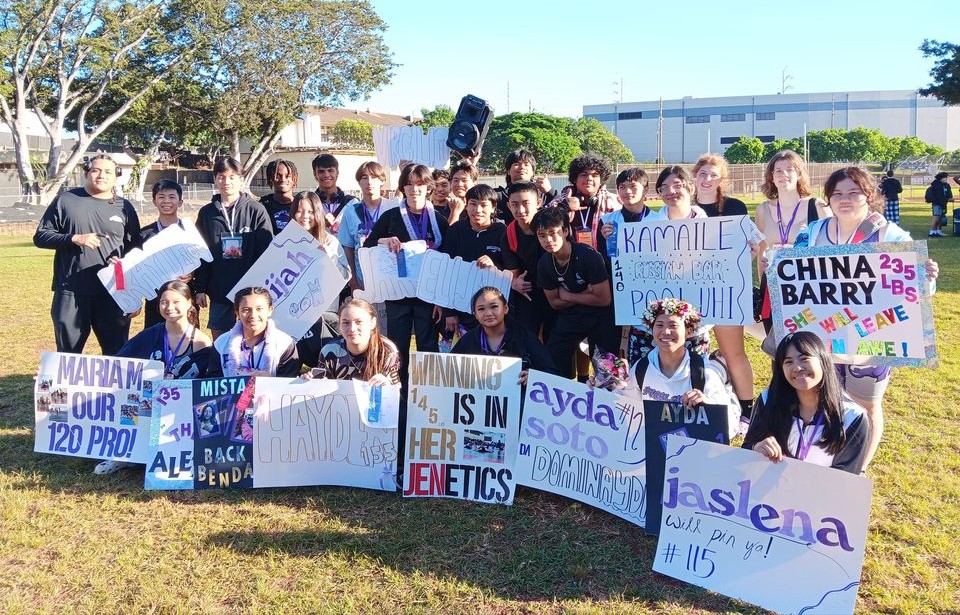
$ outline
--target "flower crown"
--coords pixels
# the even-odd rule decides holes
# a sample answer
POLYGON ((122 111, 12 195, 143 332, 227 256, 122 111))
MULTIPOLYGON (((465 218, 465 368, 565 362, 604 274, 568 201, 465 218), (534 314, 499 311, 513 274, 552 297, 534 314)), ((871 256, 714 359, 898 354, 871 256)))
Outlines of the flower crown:
POLYGON ((701 323, 701 315, 693 305, 685 301, 671 297, 653 301, 648 306, 641 316, 645 326, 651 330, 657 317, 663 314, 679 316, 683 321, 686 328, 695 330, 698 329, 701 323))

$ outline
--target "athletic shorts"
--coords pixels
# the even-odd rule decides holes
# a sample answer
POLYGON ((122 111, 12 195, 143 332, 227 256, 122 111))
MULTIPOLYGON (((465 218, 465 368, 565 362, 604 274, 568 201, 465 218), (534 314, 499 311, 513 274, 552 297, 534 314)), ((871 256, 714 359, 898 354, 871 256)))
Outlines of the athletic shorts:
POLYGON ((944 216, 946 208, 944 205, 936 205, 936 204, 932 206, 933 216, 944 216))

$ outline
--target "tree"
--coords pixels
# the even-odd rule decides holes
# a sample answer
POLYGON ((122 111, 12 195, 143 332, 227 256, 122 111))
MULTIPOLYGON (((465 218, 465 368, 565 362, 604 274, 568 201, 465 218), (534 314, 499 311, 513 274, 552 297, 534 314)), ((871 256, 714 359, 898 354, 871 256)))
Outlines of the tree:
POLYGON ((807 139, 809 149, 808 156, 809 160, 816 162, 831 162, 843 160, 842 156, 844 155, 846 148, 846 142, 845 131, 840 129, 825 129, 827 130, 814 131, 808 132, 807 139))
POLYGON ((783 150, 791 150, 802 156, 804 155, 804 151, 802 138, 797 138, 788 139, 779 138, 769 143, 764 144, 764 152, 760 162, 768 160, 776 153, 783 150))
POLYGON ((621 163, 630 163, 635 162, 632 151, 624 145, 616 135, 609 130, 600 122, 594 118, 583 117, 572 123, 572 134, 579 142, 582 152, 595 152, 605 157, 614 165, 621 163))
POLYGON ((196 46, 194 36, 195 12, 190 3, 179 0, 116 0, 97 2, 86 0, 7 0, 0 8, 0 54, 4 67, 0 82, 0 116, 12 131, 20 183, 33 182, 37 177, 31 164, 31 150, 27 135, 27 123, 34 117, 38 118, 50 140, 41 187, 41 202, 49 202, 83 158, 92 142, 178 66, 196 46), (97 113, 110 90, 123 80, 125 93, 107 113, 97 113), (76 143, 64 152, 64 135, 67 124, 72 123, 77 135, 76 143))
POLYGON ((373 139, 373 125, 362 120, 350 119, 342 119, 335 124, 332 128, 332 135, 334 142, 341 146, 358 149, 373 150, 374 146, 373 139))
POLYGON ((425 108, 421 108, 422 119, 416 122, 416 125, 421 126, 425 135, 430 127, 449 127, 453 122, 455 118, 455 114, 451 107, 444 105, 437 105, 431 110, 425 108))
POLYGON ((960 46, 954 44, 925 39, 919 48, 925 58, 936 58, 936 62, 929 72, 933 82, 925 88, 918 90, 923 95, 936 97, 948 105, 960 104, 960 46))
POLYGON ((764 145, 757 137, 749 138, 741 136, 739 140, 728 146, 723 155, 730 164, 755 164, 763 161, 764 157, 764 145))
POLYGON ((493 118, 483 149, 483 164, 490 170, 498 173, 503 171, 502 165, 507 154, 514 149, 527 149, 533 153, 538 163, 538 172, 561 172, 566 170, 570 162, 581 153, 580 143, 572 134, 572 121, 566 118, 561 118, 534 112, 535 113, 513 113, 493 118))

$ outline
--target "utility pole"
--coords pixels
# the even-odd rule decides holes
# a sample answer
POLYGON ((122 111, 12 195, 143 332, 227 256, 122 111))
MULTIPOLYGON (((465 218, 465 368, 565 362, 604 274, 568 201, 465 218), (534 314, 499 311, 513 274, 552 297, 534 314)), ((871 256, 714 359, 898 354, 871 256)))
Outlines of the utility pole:
POLYGON ((659 103, 659 109, 657 133, 657 164, 664 164, 663 153, 663 100, 660 96, 659 103))
POLYGON ((780 94, 785 94, 787 90, 792 89, 792 86, 787 83, 788 81, 793 79, 793 76, 787 73, 787 67, 784 67, 782 71, 781 78, 781 87, 780 94))

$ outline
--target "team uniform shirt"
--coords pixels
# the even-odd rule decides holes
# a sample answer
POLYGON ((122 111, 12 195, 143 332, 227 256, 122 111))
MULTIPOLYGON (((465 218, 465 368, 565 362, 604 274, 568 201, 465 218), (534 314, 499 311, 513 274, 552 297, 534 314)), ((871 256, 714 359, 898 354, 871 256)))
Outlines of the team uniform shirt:
POLYGON ((705 212, 708 217, 730 216, 739 215, 749 215, 748 210, 744 202, 735 198, 725 197, 723 201, 723 213, 719 211, 716 203, 704 204, 700 203, 696 204, 705 212))
POLYGON ((169 341, 165 342, 166 334, 165 323, 159 323, 142 331, 127 342, 116 355, 122 357, 161 361, 164 365, 164 374, 175 379, 191 379, 204 377, 210 362, 212 348, 208 347, 192 351, 196 328, 193 328, 189 337, 182 338, 183 348, 178 348, 179 343, 169 348, 169 341))
MULTIPOLYGON (((367 354, 352 355, 347 349, 345 340, 341 337, 333 340, 322 347, 314 374, 315 376, 329 379, 344 380, 363 379, 363 372, 366 366, 367 354)), ((400 363, 400 356, 395 344, 385 337, 381 337, 382 342, 388 350, 384 368, 378 373, 388 377, 392 384, 400 384, 398 372, 400 363)))
MULTIPOLYGON (((787 448, 782 452, 786 456, 824 467, 829 467, 859 474, 862 470, 866 457, 870 428, 864 409, 845 395, 843 399, 842 419, 845 436, 844 444, 836 454, 832 454, 817 444, 821 440, 823 432, 822 418, 820 410, 810 424, 804 424, 795 408, 793 412, 793 418, 787 440, 787 448), (808 449, 801 444, 801 437, 804 443, 811 443, 808 449)), ((760 422, 753 421, 741 447, 752 450, 755 445, 767 437, 776 434, 762 433, 753 427, 760 422)), ((766 412, 781 412, 781 409, 767 408, 765 404, 766 391, 763 391, 754 406, 753 416, 757 417, 766 412)))
MULTIPOLYGON (((506 186, 499 186, 495 188, 495 192, 498 198, 498 205, 496 217, 506 224, 508 224, 514 220, 512 213, 508 207, 509 196, 507 192, 509 184, 506 186)), ((553 189, 545 193, 538 191, 539 202, 541 206, 552 201, 557 197, 558 193, 557 189, 553 189)))
POLYGON ((101 199, 90 196, 84 188, 77 188, 59 194, 47 208, 34 235, 34 243, 38 248, 55 249, 53 269, 52 291, 70 291, 77 295, 94 296, 104 292, 104 288, 96 273, 107 265, 108 259, 112 256, 123 257, 130 249, 141 246, 139 219, 133 205, 127 200, 120 198, 101 199), (100 235, 100 245, 98 249, 82 248, 72 242, 73 235, 96 233, 100 235))
POLYGON ((210 203, 202 207, 197 216, 197 228, 210 250, 213 257, 212 262, 203 262, 198 270, 194 285, 198 293, 205 293, 219 303, 230 304, 227 295, 269 246, 273 236, 272 225, 263 205, 246 195, 241 195, 235 204, 225 210, 218 196, 210 203))
POLYGON ((290 213, 291 203, 281 203, 277 201, 274 194, 269 194, 264 196, 260 199, 260 203, 264 206, 270 220, 272 226, 273 234, 276 235, 280 233, 292 219, 290 213))
MULTIPOLYGON (((608 282, 609 277, 603 259, 596 251, 584 244, 572 243, 571 248, 571 256, 565 270, 561 271, 557 268, 552 254, 544 254, 538 264, 537 277, 540 287, 545 290, 554 290, 562 287, 572 293, 584 293, 590 285, 595 285, 608 282)), ((567 315, 574 317, 578 314, 591 314, 613 308, 581 305, 575 305, 558 311, 558 314, 567 315)))
MULTIPOLYGON (((399 206, 399 201, 388 198, 382 198, 380 204, 372 212, 363 202, 358 202, 344 209, 337 234, 337 238, 342 247, 357 250, 364 246, 364 242, 383 213, 399 206)), ((359 254, 354 254, 354 265, 358 281, 362 282, 362 276, 360 265, 359 254)))
POLYGON ((418 215, 407 210, 408 219, 414 231, 414 236, 409 232, 404 221, 404 216, 402 212, 406 207, 404 202, 398 207, 383 212, 362 247, 375 247, 380 239, 391 237, 397 237, 403 244, 412 240, 425 240, 429 248, 437 250, 441 246, 448 228, 447 220, 432 210, 433 206, 428 202, 418 215))
POLYGON ((521 358, 523 369, 532 369, 558 375, 560 374, 542 342, 532 333, 522 326, 512 326, 508 325, 501 346, 497 348, 491 348, 486 342, 485 335, 481 326, 465 333, 451 351, 456 354, 491 355, 521 358))
POLYGON ((501 222, 495 219, 490 226, 485 229, 478 231, 472 228, 469 221, 460 221, 450 226, 444 237, 444 241, 440 251, 447 254, 453 258, 458 256, 467 262, 474 262, 483 256, 489 256, 497 268, 503 269, 503 257, 501 245, 501 241, 507 227, 501 222))
MULTIPOLYGON (((649 363, 642 382, 638 383, 637 370, 638 362, 630 367, 631 385, 627 390, 628 396, 645 401, 680 402, 684 394, 693 389, 689 351, 685 351, 681 363, 672 376, 666 377, 663 373, 660 365, 658 348, 653 348, 647 356, 649 363)), ((729 395, 723 381, 723 376, 712 362, 704 358, 704 369, 705 381, 703 393, 707 404, 729 405, 729 395)), ((739 408, 736 413, 739 417, 739 408)))

